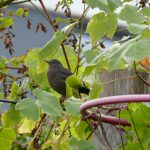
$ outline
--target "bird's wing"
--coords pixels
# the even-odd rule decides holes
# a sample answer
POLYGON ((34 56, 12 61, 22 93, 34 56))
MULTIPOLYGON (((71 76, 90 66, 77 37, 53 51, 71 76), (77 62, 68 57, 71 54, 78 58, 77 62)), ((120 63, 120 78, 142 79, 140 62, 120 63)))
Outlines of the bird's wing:
POLYGON ((69 70, 65 68, 59 70, 59 75, 61 79, 66 80, 66 78, 74 74, 69 70))

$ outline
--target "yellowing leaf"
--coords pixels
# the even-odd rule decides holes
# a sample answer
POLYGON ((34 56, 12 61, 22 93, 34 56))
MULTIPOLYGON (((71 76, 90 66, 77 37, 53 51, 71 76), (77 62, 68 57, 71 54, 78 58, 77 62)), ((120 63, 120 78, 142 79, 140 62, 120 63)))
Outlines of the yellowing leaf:
POLYGON ((11 149, 11 145, 14 140, 15 140, 16 136, 15 131, 13 129, 7 128, 2 128, 0 131, 0 149, 3 150, 10 150, 11 149))

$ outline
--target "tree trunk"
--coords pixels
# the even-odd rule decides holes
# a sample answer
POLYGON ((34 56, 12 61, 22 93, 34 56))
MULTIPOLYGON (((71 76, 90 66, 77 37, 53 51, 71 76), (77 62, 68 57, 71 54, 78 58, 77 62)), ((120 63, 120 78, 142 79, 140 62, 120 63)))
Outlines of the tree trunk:
MULTIPOLYGON (((100 79, 102 83, 104 83, 103 93, 102 93, 101 97, 105 97, 118 95, 137 94, 144 94, 148 93, 148 86, 146 86, 140 78, 136 76, 134 69, 126 69, 122 70, 117 70, 112 72, 108 72, 104 71, 100 73, 100 79)), ((95 134, 93 136, 93 141, 98 148, 100 150, 115 150, 118 145, 121 144, 121 137, 118 130, 117 130, 115 126, 108 124, 104 123, 101 125, 103 125, 106 135, 108 141, 107 143, 101 131, 101 127, 99 127, 95 134)), ((149 77, 147 73, 140 73, 143 79, 148 80, 149 77)), ((113 114, 112 113, 108 115, 116 115, 115 114, 116 112, 113 112, 113 114)))

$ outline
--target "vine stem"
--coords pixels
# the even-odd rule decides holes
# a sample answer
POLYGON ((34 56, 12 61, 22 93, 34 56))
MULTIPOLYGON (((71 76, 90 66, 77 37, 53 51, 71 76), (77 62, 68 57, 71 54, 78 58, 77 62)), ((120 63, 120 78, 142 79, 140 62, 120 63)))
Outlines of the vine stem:
POLYGON ((54 126, 54 124, 52 124, 48 133, 45 141, 47 141, 53 128, 54 126))
POLYGON ((138 72, 136 66, 136 62, 134 60, 134 67, 136 74, 142 81, 142 82, 148 86, 150 86, 150 83, 149 83, 144 79, 143 78, 138 72))
POLYGON ((111 83, 117 81, 126 79, 130 79, 138 77, 137 75, 133 75, 133 76, 124 77, 111 80, 101 83, 103 85, 111 83))
POLYGON ((54 150, 57 150, 57 147, 61 140, 61 139, 64 135, 68 127, 70 121, 72 117, 73 116, 69 116, 67 120, 61 133, 56 143, 56 147, 55 145, 54 150))
POLYGON ((29 144, 27 148, 27 150, 30 150, 32 144, 35 139, 38 135, 42 127, 43 123, 45 120, 47 115, 45 114, 43 114, 40 121, 38 127, 37 125, 36 131, 33 138, 29 144))
MULTIPOLYGON (((122 149, 125 150, 124 145, 123 139, 122 132, 120 129, 121 129, 121 125, 119 121, 119 126, 120 130, 119 128, 119 132, 121 139, 122 149)), ((119 111, 119 119, 120 121, 120 109, 119 111)))
POLYGON ((8 103, 12 104, 16 104, 18 102, 16 101, 7 100, 3 99, 0 99, 0 102, 8 103))
POLYGON ((129 114, 132 122, 135 133, 139 142, 139 144, 142 150, 144 150, 144 148, 139 137, 135 124, 133 118, 129 109, 128 110, 129 114))
MULTIPOLYGON (((40 3, 49 21, 49 22, 51 25, 54 31, 57 32, 58 31, 55 26, 51 18, 51 17, 48 12, 42 0, 39 0, 40 3)), ((61 43, 61 45, 66 61, 67 65, 69 70, 71 70, 70 64, 68 59, 65 47, 63 43, 61 43)))
MULTIPOLYGON (((80 61, 81 45, 82 39, 83 30, 84 20, 84 14, 81 19, 82 20, 81 23, 81 29, 79 39, 79 45, 77 59, 77 63, 76 76, 78 74, 80 61)), ((83 15, 85 11, 85 5, 84 3, 84 6, 83 15)))

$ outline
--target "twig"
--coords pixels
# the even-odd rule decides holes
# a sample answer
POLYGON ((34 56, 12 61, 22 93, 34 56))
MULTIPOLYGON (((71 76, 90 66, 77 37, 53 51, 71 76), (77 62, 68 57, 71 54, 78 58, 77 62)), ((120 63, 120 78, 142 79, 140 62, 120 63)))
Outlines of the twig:
POLYGON ((111 146, 106 136, 106 133, 102 123, 101 114, 99 110, 98 111, 100 117, 98 117, 98 122, 101 128, 102 134, 109 148, 112 150, 111 146))
POLYGON ((139 142, 139 144, 142 150, 144 150, 144 148, 139 137, 135 124, 133 118, 129 109, 128 110, 129 114, 132 122, 135 133, 139 142))
POLYGON ((92 130, 90 133, 86 138, 87 141, 91 136, 92 136, 93 132, 92 130))
POLYGON ((30 2, 32 0, 22 0, 22 1, 10 3, 12 4, 10 5, 14 4, 17 5, 15 4, 27 3, 25 2, 30 2))
POLYGON ((72 117, 73 116, 69 116, 68 119, 67 119, 63 129, 55 145, 55 146, 54 150, 57 150, 57 147, 61 140, 61 139, 64 135, 67 129, 69 124, 72 117))
MULTIPOLYGON (((79 23, 81 21, 83 17, 85 17, 87 13, 90 8, 88 5, 87 7, 83 13, 78 20, 79 23)), ((70 31, 69 33, 72 32, 77 25, 75 25, 70 31)))
POLYGON ((15 104, 19 101, 13 101, 2 99, 0 99, 0 102, 8 103, 15 104))
POLYGON ((88 120, 87 118, 83 120, 85 120, 85 121, 89 126, 93 132, 98 138, 98 139, 102 141, 105 146, 105 142, 104 142, 102 138, 101 140, 101 138, 97 132, 96 131, 97 128, 94 128, 88 120))
POLYGON ((96 48, 103 43, 108 39, 110 38, 107 37, 101 41, 96 45, 93 47, 91 48, 94 49, 96 48))
POLYGON ((30 143, 29 144, 27 150, 30 150, 31 146, 31 145, 38 135, 40 131, 44 121, 47 115, 45 114, 43 114, 39 123, 37 127, 34 129, 32 130, 35 130, 34 136, 30 143))
POLYGON ((52 124, 48 133, 45 141, 47 141, 53 128, 54 126, 54 124, 52 124))
MULTIPOLYGON (((55 26, 49 14, 48 13, 48 12, 42 0, 39 0, 40 3, 49 21, 49 22, 51 25, 54 31, 57 32, 58 31, 55 26)), ((65 47, 63 43, 61 43, 61 45, 66 61, 67 65, 69 70, 71 70, 71 69, 67 55, 65 47)))
POLYGON ((122 148, 124 150, 125 150, 124 145, 123 139, 122 132, 120 129, 121 129, 120 118, 120 109, 119 112, 119 128, 120 126, 119 132, 121 138, 122 148))
MULTIPOLYGON (((79 39, 79 45, 77 58, 77 62, 76 75, 78 75, 79 67, 80 62, 81 58, 80 60, 81 46, 81 41, 82 43, 81 39, 82 41, 83 30, 84 20, 84 16, 83 14, 81 20, 82 20, 81 25, 81 29, 79 39)), ((85 5, 84 3, 84 8, 83 13, 84 15, 85 9, 85 5)))
POLYGON ((136 75, 143 81, 143 83, 149 86, 150 86, 150 83, 149 83, 144 79, 143 78, 138 72, 136 66, 136 62, 134 60, 134 67, 136 75))
POLYGON ((124 77, 111 80, 101 83, 103 85, 111 83, 117 81, 121 80, 128 79, 136 78, 137 76, 138 75, 134 75, 132 76, 124 77))

